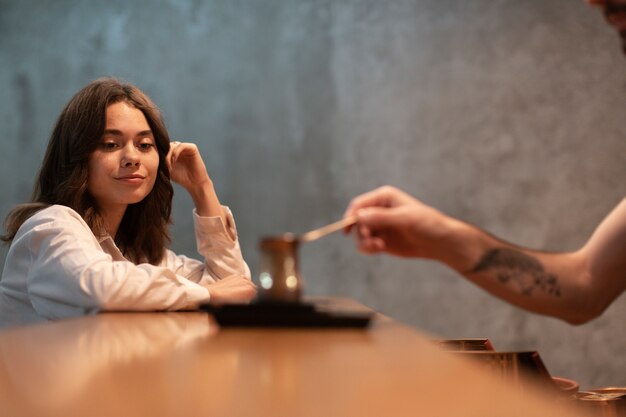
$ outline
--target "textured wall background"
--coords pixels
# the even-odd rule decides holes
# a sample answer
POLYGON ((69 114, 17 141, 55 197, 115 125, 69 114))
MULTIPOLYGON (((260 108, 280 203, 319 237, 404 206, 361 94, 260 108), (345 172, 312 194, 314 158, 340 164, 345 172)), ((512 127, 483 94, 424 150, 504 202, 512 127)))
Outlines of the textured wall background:
MULTIPOLYGON (((444 211, 485 228, 507 240, 546 250, 567 250, 579 247, 606 213, 623 197, 626 180, 625 100, 626 60, 620 53, 617 37, 582 0, 395 0, 133 1, 64 1, 0 0, 0 154, 0 216, 28 198, 51 128, 62 107, 79 88, 100 75, 114 75, 134 83, 149 93, 163 111, 173 138, 197 141, 223 201, 235 211, 244 253, 254 271, 258 257, 256 247, 259 236, 287 231, 301 232, 339 218, 352 196, 385 183, 397 185, 444 211)), ((583 388, 626 384, 625 295, 599 319, 579 327, 520 311, 486 294, 436 263, 357 255, 349 240, 337 235, 302 248, 301 255, 307 293, 348 295, 437 337, 489 337, 499 350, 538 350, 552 374, 577 379, 583 388)), ((175 250, 195 254, 191 230, 190 199, 178 189, 175 205, 175 250)))

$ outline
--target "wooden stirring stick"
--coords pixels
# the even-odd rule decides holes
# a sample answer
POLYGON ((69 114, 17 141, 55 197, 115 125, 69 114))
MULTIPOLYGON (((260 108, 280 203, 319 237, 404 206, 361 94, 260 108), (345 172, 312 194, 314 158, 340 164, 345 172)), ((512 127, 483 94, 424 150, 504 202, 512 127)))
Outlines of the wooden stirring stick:
POLYGON ((318 239, 326 235, 342 229, 351 225, 355 224, 357 220, 356 216, 351 216, 330 224, 321 227, 317 229, 312 230, 303 234, 298 237, 298 241, 305 243, 313 241, 318 239))

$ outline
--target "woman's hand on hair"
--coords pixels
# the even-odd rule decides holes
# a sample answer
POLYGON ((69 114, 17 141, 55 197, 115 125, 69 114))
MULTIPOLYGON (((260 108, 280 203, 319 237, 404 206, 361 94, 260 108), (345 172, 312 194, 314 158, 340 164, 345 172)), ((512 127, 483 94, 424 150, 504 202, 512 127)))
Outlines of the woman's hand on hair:
POLYGON ((194 189, 211 183, 205 164, 196 145, 192 143, 172 141, 169 153, 167 156, 167 163, 170 174, 171 180, 177 183, 191 193, 194 189))
POLYGON ((242 276, 232 275, 207 286, 210 294, 210 302, 215 304, 234 303, 245 303, 251 301, 256 295, 256 286, 251 280, 242 276))
POLYGON ((207 217, 216 216, 221 217, 225 225, 227 224, 227 219, 217 196, 203 160, 196 144, 175 141, 171 143, 170 153, 167 156, 167 163, 170 173, 171 180, 179 184, 189 192, 194 202, 198 215, 207 217))

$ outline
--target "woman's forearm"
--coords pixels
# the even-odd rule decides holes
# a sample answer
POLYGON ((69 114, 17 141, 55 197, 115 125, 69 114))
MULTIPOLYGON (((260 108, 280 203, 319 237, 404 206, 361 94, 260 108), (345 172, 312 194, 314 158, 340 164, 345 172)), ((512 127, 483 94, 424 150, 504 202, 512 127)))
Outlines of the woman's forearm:
POLYGON ((209 180, 203 184, 189 189, 188 190, 196 208, 198 215, 204 217, 221 217, 225 225, 227 224, 227 220, 225 214, 214 189, 212 181, 209 180))

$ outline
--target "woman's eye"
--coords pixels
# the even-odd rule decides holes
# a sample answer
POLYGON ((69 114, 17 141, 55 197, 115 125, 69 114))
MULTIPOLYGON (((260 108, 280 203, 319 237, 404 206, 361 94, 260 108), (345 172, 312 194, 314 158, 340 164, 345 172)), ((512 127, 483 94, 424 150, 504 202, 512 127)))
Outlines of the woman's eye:
POLYGON ((100 145, 101 148, 105 150, 113 150, 117 148, 117 143, 113 142, 101 142, 100 145))
POLYGON ((140 149, 146 151, 147 151, 154 147, 154 144, 150 143, 141 143, 139 146, 140 149))

